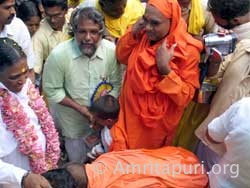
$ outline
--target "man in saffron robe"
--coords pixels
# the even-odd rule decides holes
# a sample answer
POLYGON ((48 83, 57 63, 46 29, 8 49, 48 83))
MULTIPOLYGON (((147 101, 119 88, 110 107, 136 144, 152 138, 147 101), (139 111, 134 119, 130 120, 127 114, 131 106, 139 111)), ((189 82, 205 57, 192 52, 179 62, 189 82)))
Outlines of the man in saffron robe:
MULTIPOLYGON (((122 151, 105 153, 97 158, 93 163, 84 165, 77 163, 72 163, 66 164, 64 168, 55 169, 51 171, 47 171, 52 175, 54 173, 52 183, 53 187, 63 187, 64 183, 61 176, 57 174, 62 174, 60 170, 64 169, 71 173, 72 176, 77 185, 77 188, 153 188, 205 188, 208 184, 208 178, 205 169, 194 154, 189 151, 182 148, 174 147, 170 147, 170 146, 152 150, 146 149, 126 150, 122 151)), ((40 185, 38 181, 36 185, 40 185)))
POLYGON ((185 22, 181 16, 181 10, 176 0, 150 0, 147 5, 143 18, 130 28, 127 32, 118 42, 116 52, 119 63, 127 65, 127 69, 120 98, 120 105, 121 107, 118 121, 111 130, 113 141, 110 150, 114 150, 144 148, 157 148, 171 144, 179 121, 182 115, 184 109, 193 97, 195 89, 199 87, 199 70, 198 65, 202 48, 202 43, 187 33, 187 27, 185 22))

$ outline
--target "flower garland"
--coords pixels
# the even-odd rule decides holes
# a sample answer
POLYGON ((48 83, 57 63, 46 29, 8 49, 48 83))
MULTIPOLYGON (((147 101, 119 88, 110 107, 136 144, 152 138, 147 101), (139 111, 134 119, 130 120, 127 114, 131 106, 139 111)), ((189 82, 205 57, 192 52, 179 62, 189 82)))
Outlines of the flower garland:
POLYGON ((8 130, 12 132, 18 143, 18 148, 21 153, 28 156, 31 169, 34 173, 42 173, 46 171, 57 167, 57 163, 59 159, 60 153, 58 133, 55 128, 54 123, 51 116, 48 111, 44 101, 37 90, 33 85, 34 84, 29 83, 28 88, 28 95, 30 100, 29 105, 33 110, 37 116, 43 133, 46 139, 46 152, 42 151, 42 146, 37 142, 38 138, 36 132, 27 115, 24 111, 23 107, 16 98, 12 96, 6 89, 0 89, 0 105, 2 113, 3 119, 6 125, 8 130))

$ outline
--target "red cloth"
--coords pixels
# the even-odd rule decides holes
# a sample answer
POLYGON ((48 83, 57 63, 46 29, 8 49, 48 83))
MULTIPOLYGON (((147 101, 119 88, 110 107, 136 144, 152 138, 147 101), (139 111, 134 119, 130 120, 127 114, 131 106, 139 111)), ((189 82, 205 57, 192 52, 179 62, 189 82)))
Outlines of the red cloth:
POLYGON ((199 70, 198 65, 202 48, 202 43, 187 33, 187 27, 185 22, 181 17, 180 8, 177 1, 173 0, 151 0, 147 3, 154 6, 164 14, 167 18, 171 18, 170 34, 166 37, 170 45, 177 43, 172 61, 170 62, 171 72, 165 77, 159 74, 155 59, 156 53, 156 49, 161 45, 165 38, 153 45, 150 45, 147 35, 144 33, 140 41, 134 40, 131 29, 119 40, 116 51, 117 57, 119 62, 127 65, 127 70, 120 98, 120 103, 121 107, 118 121, 111 130, 113 141, 110 150, 145 148, 157 148, 171 144, 176 130, 177 125, 182 115, 184 109, 193 97, 195 89, 199 87, 199 70))
POLYGON ((164 147, 160 149, 152 150, 139 149, 137 150, 128 150, 116 152, 112 152, 101 155, 94 163, 85 165, 86 172, 88 179, 88 188, 202 188, 207 187, 208 179, 206 172, 204 168, 194 154, 184 149, 175 147, 164 147))

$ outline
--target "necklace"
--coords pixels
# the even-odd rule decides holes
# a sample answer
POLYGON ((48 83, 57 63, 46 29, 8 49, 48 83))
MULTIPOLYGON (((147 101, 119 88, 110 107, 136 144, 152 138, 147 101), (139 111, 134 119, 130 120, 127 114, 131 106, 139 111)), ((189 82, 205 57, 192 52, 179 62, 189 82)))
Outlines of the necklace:
POLYGON ((33 85, 29 82, 27 94, 29 97, 29 105, 35 113, 38 119, 41 126, 42 131, 45 136, 46 140, 46 151, 44 152, 40 143, 38 143, 38 137, 35 130, 34 125, 31 124, 29 118, 25 112, 24 113, 23 107, 20 103, 17 98, 13 97, 6 89, 0 88, 0 106, 3 120, 6 125, 6 129, 12 132, 14 136, 18 143, 18 148, 21 153, 28 156, 30 165, 32 172, 37 173, 42 173, 50 169, 56 168, 60 153, 58 134, 55 128, 54 123, 51 116, 48 111, 44 101, 37 90, 33 85))

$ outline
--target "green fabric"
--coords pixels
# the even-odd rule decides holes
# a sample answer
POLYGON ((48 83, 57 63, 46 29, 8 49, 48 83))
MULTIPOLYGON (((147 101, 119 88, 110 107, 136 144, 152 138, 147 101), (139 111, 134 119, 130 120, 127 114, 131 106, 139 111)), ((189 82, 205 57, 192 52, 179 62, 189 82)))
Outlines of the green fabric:
MULTIPOLYGON (((101 77, 105 77, 113 84, 114 88, 111 94, 117 97, 120 89, 122 78, 122 73, 121 68, 115 57, 115 45, 112 43, 104 39, 100 43, 100 45, 97 49, 95 54, 90 58, 83 56, 77 45, 75 40, 71 39, 58 45, 50 54, 45 64, 43 76, 43 88, 50 103, 60 103, 66 95, 79 104, 89 106, 91 97, 98 83, 102 81, 101 77)), ((77 138, 88 134, 90 129, 88 120, 81 115, 80 113, 73 109, 59 104, 55 104, 53 108, 56 113, 57 120, 64 136, 71 138, 77 138)))
POLYGON ((175 137, 173 143, 174 146, 178 146, 183 147, 191 151, 193 151, 194 148, 198 139, 197 138, 194 133, 196 129, 207 116, 207 115, 209 111, 209 104, 202 104, 191 101, 185 110, 178 126, 175 137))

